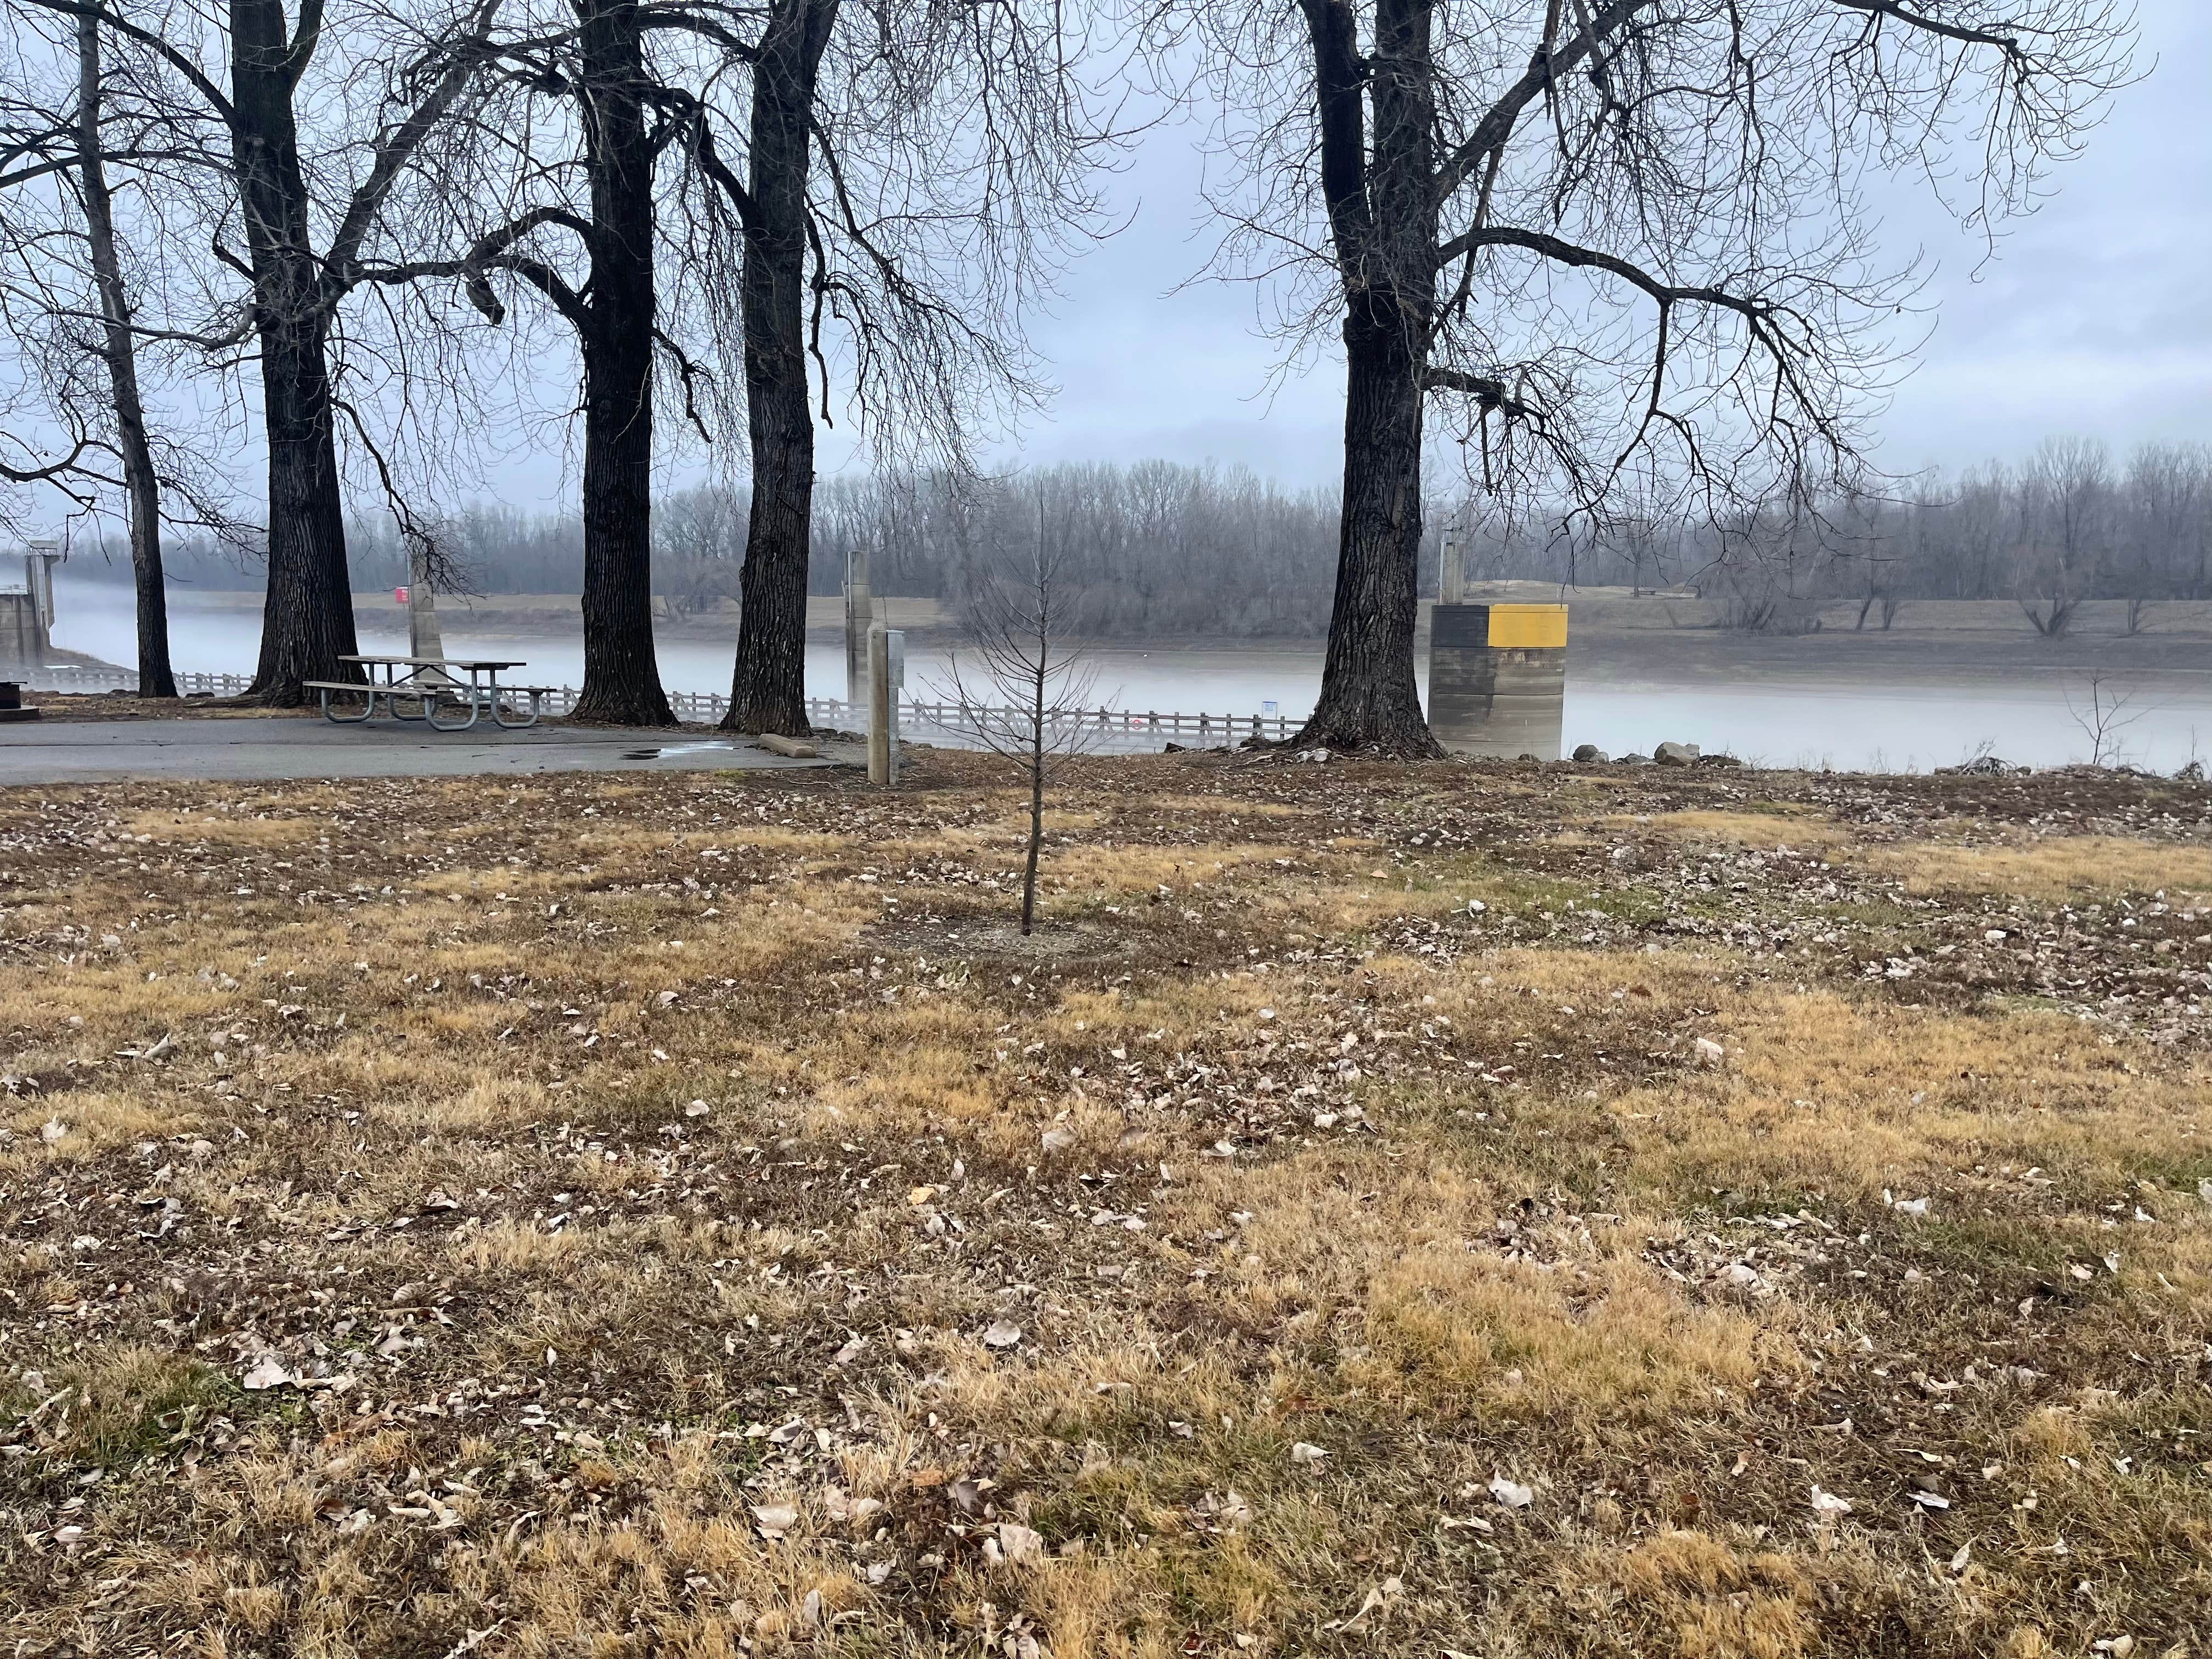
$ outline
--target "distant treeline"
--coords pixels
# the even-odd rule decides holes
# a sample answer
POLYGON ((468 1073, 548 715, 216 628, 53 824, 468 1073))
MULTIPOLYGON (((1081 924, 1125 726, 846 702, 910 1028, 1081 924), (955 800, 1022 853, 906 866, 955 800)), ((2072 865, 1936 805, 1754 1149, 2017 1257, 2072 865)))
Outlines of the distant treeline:
MULTIPOLYGON (((1463 541, 1469 578, 1656 588, 1687 584, 1721 599, 1734 626, 1788 629, 1839 599, 1857 599, 1863 624, 1885 626, 1902 604, 1918 599, 2015 599, 2038 629, 2059 633, 2083 599, 2212 599, 2212 447, 2198 444, 2148 444, 2118 461, 2095 442, 2049 441, 2027 460, 1781 512, 1719 520, 1622 514, 1610 525, 1561 531, 1529 518, 1502 529, 1493 517, 1443 501, 1428 505, 1421 591, 1434 592, 1437 550, 1447 532, 1463 541)), ((1245 470, 1156 461, 1053 465, 957 489, 939 477, 825 479, 816 494, 810 591, 836 594, 852 549, 867 545, 877 592, 957 601, 994 562, 1045 538, 1085 599, 1093 629, 1105 635, 1313 636, 1327 628, 1339 532, 1334 489, 1287 490, 1245 470)), ((447 522, 444 538, 472 588, 484 594, 578 592, 581 580, 581 526, 575 520, 478 505, 447 522)), ((656 590, 678 611, 704 611, 736 600, 749 505, 743 490, 705 486, 669 494, 655 504, 656 590)), ((357 588, 404 581, 405 559, 392 528, 356 526, 350 551, 357 588)), ((170 556, 173 578, 205 587, 258 581, 250 559, 186 542, 170 556)), ((127 559, 107 567, 127 580, 127 559)))
POLYGON ((1776 629, 1806 624, 1822 605, 1855 599, 1862 624, 1887 625, 1901 605, 1918 599, 2015 600, 2038 630, 2063 634, 2076 606, 2088 599, 2129 600, 2130 623, 2159 599, 2212 598, 2212 448, 2203 444, 2145 444, 2120 461, 2092 441, 2054 440, 2019 465, 1991 464, 1953 479, 1926 476, 1898 490, 1826 501, 1790 513, 1742 515, 1717 524, 1629 514, 1606 528, 1564 536, 1478 534, 1468 538, 1470 575, 1644 587, 1686 583, 1724 601, 1724 614, 1739 627, 1776 629))
MULTIPOLYGON (((1245 470, 1146 461, 1129 465, 1068 464, 955 489, 942 477, 824 478, 815 495, 809 591, 838 594, 851 550, 867 545, 876 592, 957 602, 998 560, 1027 552, 1042 530, 1083 596, 1091 628, 1102 635, 1311 635, 1326 629, 1339 542, 1334 491, 1288 491, 1245 470)), ((472 590, 483 594, 580 592, 583 537, 579 520, 478 505, 445 522, 441 538, 472 590)), ((654 502, 655 590, 677 611, 704 611, 737 599, 750 502, 745 490, 710 485, 671 493, 654 502)), ((209 588, 259 584, 258 565, 210 544, 179 540, 169 556, 172 579, 209 588)), ((394 586, 406 580, 406 556, 392 526, 357 524, 349 533, 350 565, 357 590, 394 586)), ((96 552, 78 568, 128 580, 128 556, 118 547, 103 568, 96 552)))

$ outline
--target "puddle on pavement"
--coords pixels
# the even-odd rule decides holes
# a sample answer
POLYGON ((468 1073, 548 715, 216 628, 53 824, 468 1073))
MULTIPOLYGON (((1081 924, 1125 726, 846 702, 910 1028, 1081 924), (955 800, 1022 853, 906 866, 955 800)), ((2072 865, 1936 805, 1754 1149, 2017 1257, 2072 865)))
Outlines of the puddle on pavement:
POLYGON ((733 750, 744 745, 725 741, 704 741, 624 751, 623 758, 641 760, 717 750, 733 750))

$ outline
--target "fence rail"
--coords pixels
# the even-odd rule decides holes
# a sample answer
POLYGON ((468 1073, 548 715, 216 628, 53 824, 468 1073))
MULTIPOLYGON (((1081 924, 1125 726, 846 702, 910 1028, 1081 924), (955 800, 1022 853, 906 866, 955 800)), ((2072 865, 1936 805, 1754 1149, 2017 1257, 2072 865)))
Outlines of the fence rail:
MULTIPOLYGON (((1277 740, 1289 737, 1303 722, 1287 716, 1101 708, 1053 717, 1054 729, 1080 734, 1102 747, 1146 749, 1169 741, 1191 741, 1195 747, 1234 743, 1251 735, 1277 740)), ((129 671, 57 664, 37 669, 0 672, 0 677, 16 673, 33 690, 127 690, 136 684, 136 675, 129 671)), ((899 726, 908 737, 961 747, 964 715, 957 705, 906 702, 898 706, 899 726)), ((718 724, 729 708, 728 696, 716 693, 672 692, 668 700, 679 719, 696 724, 718 724)), ((834 699, 809 698, 806 702, 809 721, 818 728, 865 730, 866 708, 834 699)), ((180 672, 175 675, 179 691, 187 696, 236 696, 246 691, 251 678, 242 675, 180 672)), ((574 687, 553 688, 544 698, 544 712, 558 715, 572 711, 580 693, 574 687)))

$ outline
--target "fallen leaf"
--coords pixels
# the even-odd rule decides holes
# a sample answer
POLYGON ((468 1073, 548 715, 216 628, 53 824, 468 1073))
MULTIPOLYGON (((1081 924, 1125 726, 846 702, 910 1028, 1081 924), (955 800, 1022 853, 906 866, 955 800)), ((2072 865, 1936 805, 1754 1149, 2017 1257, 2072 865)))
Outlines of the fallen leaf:
POLYGON ((998 1540, 1006 1559, 1013 1565, 1040 1561, 1043 1559, 1043 1540, 1041 1534, 1028 1527, 1016 1522, 1000 1522, 998 1527, 998 1540))
POLYGON ((1824 1491, 1815 1484, 1810 1490, 1810 1502, 1813 1508, 1825 1519, 1832 1519, 1851 1512, 1852 1505, 1848 1500, 1824 1491))
POLYGON ((1500 1504, 1510 1509, 1526 1508, 1532 1504, 1534 1494, 1531 1487, 1513 1482, 1502 1475, 1494 1475, 1486 1487, 1500 1504))
POLYGON ((1019 1326, 1006 1319, 1001 1318, 994 1322, 982 1334, 981 1340, 986 1345, 995 1348, 1005 1349, 1018 1346, 1023 1339, 1024 1333, 1019 1326))
POLYGON ((781 1539, 798 1521, 798 1510, 788 1503, 754 1506, 752 1512, 762 1533, 770 1539, 781 1539))
POLYGON ((272 1355, 264 1355, 243 1376, 240 1386, 247 1391, 262 1391, 294 1383, 297 1380, 295 1373, 272 1355))
POLYGON ((1248 1502, 1240 1496, 1234 1488, 1230 1488, 1224 1497, 1218 1498, 1210 1492, 1205 1494, 1195 1506, 1197 1513, 1217 1522, 1224 1530, 1235 1530, 1250 1523, 1253 1513, 1248 1502))
POLYGON ((1298 1442, 1291 1449, 1290 1456, 1293 1465, 1316 1465, 1330 1455, 1326 1449, 1309 1443, 1298 1442))

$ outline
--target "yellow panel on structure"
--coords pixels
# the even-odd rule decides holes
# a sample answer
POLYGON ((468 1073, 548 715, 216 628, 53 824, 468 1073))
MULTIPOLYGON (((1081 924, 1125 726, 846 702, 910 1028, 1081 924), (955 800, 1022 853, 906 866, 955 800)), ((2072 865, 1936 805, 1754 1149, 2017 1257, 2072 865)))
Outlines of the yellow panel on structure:
POLYGON ((1494 605, 1490 607, 1487 643, 1492 647, 1527 648, 1559 648, 1566 645, 1568 608, 1565 605, 1494 605))

